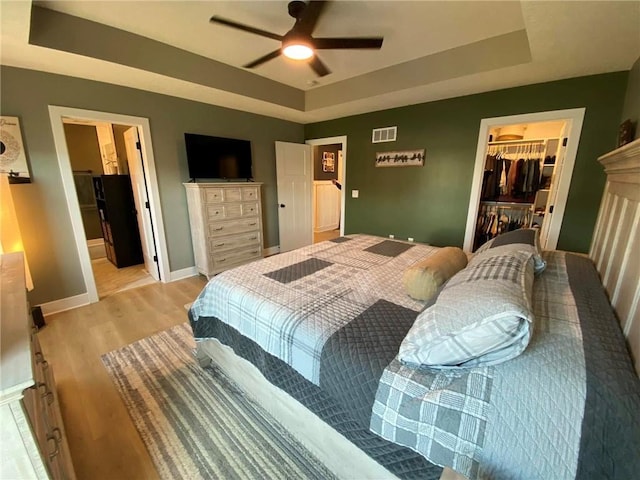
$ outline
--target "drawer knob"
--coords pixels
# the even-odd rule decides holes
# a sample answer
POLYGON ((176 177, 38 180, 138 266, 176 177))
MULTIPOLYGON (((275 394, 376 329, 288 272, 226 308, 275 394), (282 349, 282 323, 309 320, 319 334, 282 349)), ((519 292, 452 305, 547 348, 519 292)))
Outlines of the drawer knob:
POLYGON ((256 222, 252 222, 254 223, 249 223, 249 226, 255 226, 256 224, 256 222))
POLYGON ((217 247, 221 247, 225 245, 225 243, 221 243, 214 245, 217 247))
POLYGON ((219 231, 223 230, 223 227, 219 227, 215 228, 215 231, 219 231))
POLYGON ((222 262, 226 261, 226 258, 224 258, 220 259, 217 261, 222 262))

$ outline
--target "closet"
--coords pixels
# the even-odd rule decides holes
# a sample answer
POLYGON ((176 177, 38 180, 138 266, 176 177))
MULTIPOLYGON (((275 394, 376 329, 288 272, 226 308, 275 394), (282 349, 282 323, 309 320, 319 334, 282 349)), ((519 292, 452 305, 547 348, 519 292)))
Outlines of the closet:
POLYGON ((521 228, 543 228, 545 216, 552 212, 551 204, 557 161, 562 144, 560 137, 561 129, 558 129, 557 137, 549 138, 525 138, 521 135, 497 136, 497 141, 492 141, 496 136, 491 135, 487 147, 482 186, 473 246, 474 250, 490 239, 501 233, 521 228), (503 140, 504 138, 521 137, 503 140))

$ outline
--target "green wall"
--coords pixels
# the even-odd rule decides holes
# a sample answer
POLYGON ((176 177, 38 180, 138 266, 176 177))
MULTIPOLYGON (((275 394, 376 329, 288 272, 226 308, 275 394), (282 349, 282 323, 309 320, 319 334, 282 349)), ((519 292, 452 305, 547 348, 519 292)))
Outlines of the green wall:
POLYGON ((483 118, 553 110, 587 107, 567 206, 558 244, 559 249, 581 252, 588 251, 605 180, 602 168, 595 160, 598 156, 615 148, 628 72, 617 72, 508 89, 381 111, 305 125, 305 139, 347 135, 346 214, 345 233, 363 232, 381 235, 393 234, 398 238, 412 237, 416 240, 437 245, 462 245, 464 236, 480 123, 483 118), (375 168, 374 161, 376 151, 412 150, 426 148, 425 167, 375 168), (397 142, 371 144, 372 128, 398 126, 397 142), (360 190, 359 199, 350 198, 351 189, 360 190))
POLYGON ((629 119, 636 124, 635 139, 640 139, 640 56, 635 62, 629 73, 628 83, 622 113, 621 122, 625 121, 629 119))
POLYGON ((33 183, 11 186, 35 288, 30 294, 31 304, 37 304, 81 294, 85 290, 61 181, 48 110, 49 105, 63 106, 149 118, 171 271, 194 266, 184 188, 181 183, 188 180, 186 157, 183 133, 188 132, 248 139, 252 142, 254 178, 265 185, 263 191, 265 247, 278 245, 278 233, 276 204, 275 141, 303 142, 303 125, 272 118, 115 85, 35 71, 1 66, 0 107, 2 115, 19 116, 33 183))

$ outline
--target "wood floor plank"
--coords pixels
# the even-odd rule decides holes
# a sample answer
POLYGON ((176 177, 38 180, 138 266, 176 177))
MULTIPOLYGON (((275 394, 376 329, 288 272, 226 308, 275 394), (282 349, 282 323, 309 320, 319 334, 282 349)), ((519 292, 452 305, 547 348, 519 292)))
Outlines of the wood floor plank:
POLYGON ((193 301, 206 283, 205 277, 193 277, 168 284, 156 283, 110 295, 97 303, 46 317, 47 326, 38 333, 43 352, 55 374, 61 409, 76 474, 79 479, 105 480, 122 479, 158 479, 157 473, 143 443, 136 430, 121 399, 100 359, 101 355, 188 320, 184 305, 193 301))

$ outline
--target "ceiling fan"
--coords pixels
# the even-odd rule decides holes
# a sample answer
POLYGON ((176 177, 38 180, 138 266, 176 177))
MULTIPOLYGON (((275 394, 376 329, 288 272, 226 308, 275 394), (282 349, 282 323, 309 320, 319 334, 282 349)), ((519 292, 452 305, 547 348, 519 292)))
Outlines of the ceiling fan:
POLYGON ((327 66, 318 58, 314 51, 324 49, 380 49, 383 42, 383 37, 329 38, 313 38, 312 33, 325 8, 328 1, 311 1, 307 2, 295 0, 288 4, 288 14, 295 19, 295 24, 286 34, 280 35, 235 22, 215 15, 211 17, 210 22, 224 25, 258 35, 276 40, 281 42, 281 47, 245 65, 244 68, 254 68, 282 54, 296 60, 308 60, 309 64, 320 78, 331 73, 327 66))

